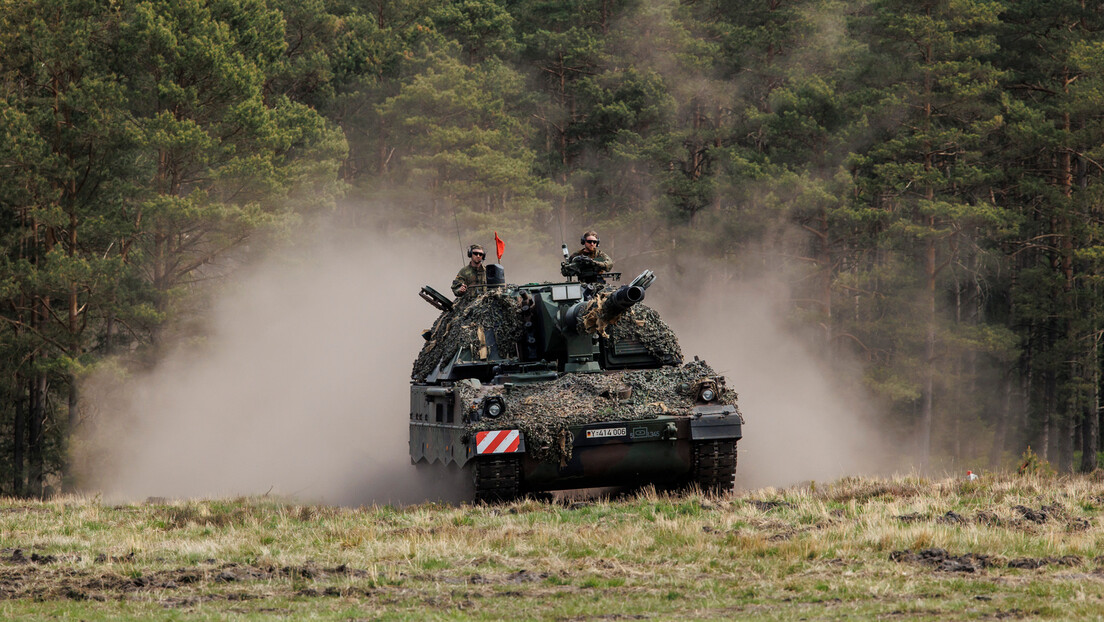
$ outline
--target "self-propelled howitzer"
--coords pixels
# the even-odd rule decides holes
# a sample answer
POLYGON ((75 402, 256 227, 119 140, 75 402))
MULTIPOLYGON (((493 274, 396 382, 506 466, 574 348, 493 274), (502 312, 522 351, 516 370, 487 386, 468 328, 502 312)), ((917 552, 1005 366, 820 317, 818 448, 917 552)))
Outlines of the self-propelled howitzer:
POLYGON ((698 485, 713 492, 727 491, 734 486, 737 441, 741 438, 743 420, 737 408, 735 392, 702 360, 684 363, 676 337, 655 312, 641 303, 655 276, 647 270, 627 285, 613 288, 604 282, 619 275, 605 275, 591 282, 573 281, 506 286, 500 265, 488 265, 488 284, 453 302, 427 286, 420 295, 441 311, 411 372, 410 453, 412 463, 472 470, 477 500, 509 499, 528 492, 619 485, 698 485))

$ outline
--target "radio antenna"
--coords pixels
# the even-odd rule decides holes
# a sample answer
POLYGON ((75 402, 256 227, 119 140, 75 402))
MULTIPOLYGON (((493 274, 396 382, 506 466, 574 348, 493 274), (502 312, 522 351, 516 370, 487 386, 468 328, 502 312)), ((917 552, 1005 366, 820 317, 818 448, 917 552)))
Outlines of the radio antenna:
POLYGON ((456 228, 459 249, 462 257, 462 261, 465 261, 466 255, 463 243, 460 232, 460 228, 456 211, 455 205, 450 201, 450 207, 453 215, 456 228))
POLYGON ((565 260, 568 258, 568 252, 566 242, 566 238, 564 234, 563 221, 563 213, 566 202, 566 197, 561 199, 561 209, 558 211, 557 218, 559 225, 561 236, 561 240, 562 244, 561 249, 565 260))

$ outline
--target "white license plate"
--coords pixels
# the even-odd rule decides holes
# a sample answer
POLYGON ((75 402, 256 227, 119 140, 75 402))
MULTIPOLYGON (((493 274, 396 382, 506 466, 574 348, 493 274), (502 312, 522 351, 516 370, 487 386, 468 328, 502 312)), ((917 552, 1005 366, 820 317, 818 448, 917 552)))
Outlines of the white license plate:
POLYGON ((622 436, 626 436, 626 428, 622 427, 617 428, 595 429, 586 431, 586 438, 598 438, 622 436))

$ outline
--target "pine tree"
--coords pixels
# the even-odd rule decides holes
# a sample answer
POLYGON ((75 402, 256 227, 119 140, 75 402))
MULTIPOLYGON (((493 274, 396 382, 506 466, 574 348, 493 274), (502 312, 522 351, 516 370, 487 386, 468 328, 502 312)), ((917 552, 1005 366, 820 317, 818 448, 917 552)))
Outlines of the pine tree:
POLYGON ((530 242, 535 240, 534 218, 547 209, 543 182, 534 175, 534 154, 525 141, 527 127, 519 120, 526 95, 522 78, 501 62, 487 60, 473 68, 460 61, 454 47, 428 54, 425 69, 380 106, 380 114, 395 135, 395 174, 399 183, 429 188, 428 201, 422 214, 430 220, 450 222, 457 217, 464 228, 482 236, 494 230, 514 232, 530 242))
POLYGON ((7 296, 18 348, 29 348, 15 357, 23 363, 16 371, 16 404, 13 446, 14 492, 23 493, 21 473, 24 443, 28 465, 27 491, 36 495, 44 494, 47 477, 58 464, 64 487, 74 484, 65 457, 71 435, 80 422, 78 382, 92 350, 104 347, 106 326, 142 306, 140 300, 128 309, 119 308, 127 270, 121 258, 118 241, 130 232, 129 223, 119 217, 130 189, 133 138, 125 111, 125 92, 109 68, 119 16, 117 9, 92 2, 43 2, 21 5, 5 15, 4 36, 0 44, 7 107, 6 126, 18 137, 5 153, 6 166, 20 172, 12 181, 23 190, 6 193, 17 219, 9 224, 18 237, 8 249, 7 296), (65 412, 53 407, 55 394, 64 394, 65 412))
MULTIPOLYGON (((1000 125, 998 89, 1001 75, 986 59, 996 51, 993 32, 1001 6, 989 1, 955 2, 932 0, 914 4, 885 0, 874 4, 871 37, 886 73, 881 89, 898 104, 891 111, 903 120, 859 161, 863 200, 887 214, 885 250, 908 258, 898 269, 913 269, 922 302, 915 311, 923 320, 921 331, 909 330, 900 337, 915 344, 917 351, 897 353, 913 359, 911 376, 918 385, 920 397, 917 450, 922 467, 929 465, 940 389, 947 390, 939 375, 961 331, 942 310, 942 282, 986 236, 984 231, 1001 226, 1007 219, 985 193, 992 173, 981 158, 985 141, 1000 125)), ((952 432, 958 425, 958 409, 944 406, 952 432)), ((905 299, 899 297, 897 304, 906 307, 905 299)))
POLYGON ((1021 208, 1025 231, 1016 243, 1021 274, 1015 292, 1016 310, 1026 326, 1023 364, 1037 429, 1034 445, 1043 459, 1057 455, 1060 470, 1072 469, 1076 433, 1081 429, 1082 469, 1095 469, 1099 438, 1100 353, 1097 345, 1101 324, 1098 280, 1100 235, 1098 224, 1100 131, 1099 110, 1104 101, 1101 91, 1104 59, 1097 42, 1104 27, 1104 15, 1097 5, 1074 0, 1055 3, 1024 0, 1009 3, 1002 32, 1003 60, 1014 75, 1009 82, 1007 156, 1009 202, 1021 208))
POLYGON ((145 191, 127 212, 135 225, 135 235, 124 242, 126 256, 142 264, 158 295, 157 309, 164 313, 182 287, 220 273, 219 260, 251 237, 258 228, 281 227, 294 221, 295 193, 318 206, 331 205, 338 188, 314 182, 331 178, 345 150, 344 140, 313 111, 282 96, 264 99, 265 81, 280 70, 286 54, 282 14, 252 0, 234 0, 208 5, 153 1, 133 3, 119 27, 120 64, 117 69, 127 90, 127 108, 137 128, 145 178, 134 182, 145 191))

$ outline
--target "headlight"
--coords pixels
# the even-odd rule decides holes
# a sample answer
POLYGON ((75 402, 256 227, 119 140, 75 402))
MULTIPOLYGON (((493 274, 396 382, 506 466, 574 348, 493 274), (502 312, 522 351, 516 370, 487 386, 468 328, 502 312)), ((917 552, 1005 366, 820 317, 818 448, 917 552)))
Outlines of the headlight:
POLYGON ((497 418, 505 413, 506 407, 504 402, 500 396, 492 396, 484 400, 483 407, 483 415, 489 418, 497 418))
POLYGON ((719 392, 716 381, 711 380, 705 380, 700 382, 697 388, 697 398, 699 402, 707 403, 713 401, 719 397, 719 392))

